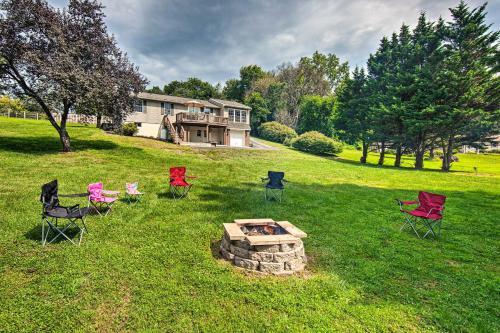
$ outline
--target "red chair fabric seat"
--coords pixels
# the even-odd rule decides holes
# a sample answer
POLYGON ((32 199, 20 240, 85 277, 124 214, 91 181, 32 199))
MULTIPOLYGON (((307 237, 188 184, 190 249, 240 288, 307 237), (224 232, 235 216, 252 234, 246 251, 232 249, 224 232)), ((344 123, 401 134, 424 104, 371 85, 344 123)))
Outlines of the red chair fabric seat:
POLYGON ((424 238, 429 234, 436 236, 440 234, 441 226, 441 221, 443 218, 444 205, 446 200, 446 196, 422 191, 418 194, 418 201, 403 201, 396 199, 400 207, 400 212, 405 214, 405 221, 402 226, 401 230, 406 226, 410 226, 419 238, 424 238), (429 230, 421 237, 418 231, 417 222, 421 222, 429 230), (414 205, 418 203, 418 207, 412 210, 408 209, 404 209, 404 206, 409 205, 414 205), (439 228, 439 231, 436 235, 435 228, 439 228))
POLYGON ((424 218, 432 219, 433 220, 437 220, 442 218, 442 215, 438 213, 429 213, 425 211, 417 209, 411 211, 407 210, 402 210, 402 212, 404 212, 413 216, 424 218))
POLYGON ((170 184, 176 186, 190 186, 193 184, 188 183, 183 179, 178 178, 170 181, 170 184))
POLYGON ((179 199, 185 197, 188 193, 192 186, 192 184, 187 182, 185 178, 197 178, 193 176, 186 176, 186 167, 182 166, 180 167, 171 167, 169 171, 170 171, 170 191, 175 199, 179 199))

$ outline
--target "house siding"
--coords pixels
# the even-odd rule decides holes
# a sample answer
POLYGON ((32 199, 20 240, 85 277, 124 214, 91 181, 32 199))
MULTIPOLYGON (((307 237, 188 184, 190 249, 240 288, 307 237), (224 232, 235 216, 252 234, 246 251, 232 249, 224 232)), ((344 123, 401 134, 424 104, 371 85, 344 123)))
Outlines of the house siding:
MULTIPOLYGON (((176 124, 176 115, 183 112, 188 112, 188 105, 182 104, 183 100, 190 100, 170 96, 141 93, 139 97, 141 100, 146 101, 146 106, 144 112, 134 112, 127 116, 125 123, 131 122, 140 123, 137 135, 142 136, 160 138, 165 138, 165 129, 163 125, 163 121, 165 117, 162 113, 161 103, 173 105, 173 114, 166 115, 172 124, 176 124)), ((210 134, 208 138, 203 135, 206 130, 206 126, 200 126, 185 124, 183 126, 188 133, 189 141, 196 142, 216 142, 219 144, 230 144, 230 139, 227 131, 225 132, 224 128, 212 126, 209 127, 210 134), (202 130, 202 137, 197 137, 197 130, 202 130)), ((245 123, 233 123, 229 121, 228 130, 231 128, 237 131, 245 130, 249 130, 250 118, 250 110, 242 107, 231 106, 204 101, 200 101, 204 105, 212 109, 214 115, 229 118, 229 109, 234 109, 246 112, 247 115, 245 123)), ((245 145, 249 145, 248 135, 245 131, 244 142, 245 145)))

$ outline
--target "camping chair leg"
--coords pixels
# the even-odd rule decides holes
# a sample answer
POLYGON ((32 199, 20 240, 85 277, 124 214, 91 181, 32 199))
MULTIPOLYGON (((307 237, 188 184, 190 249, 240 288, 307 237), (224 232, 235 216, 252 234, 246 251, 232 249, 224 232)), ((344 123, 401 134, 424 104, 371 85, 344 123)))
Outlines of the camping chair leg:
POLYGON ((44 244, 49 244, 55 241, 61 235, 72 243, 76 245, 64 232, 69 229, 72 225, 75 225, 78 229, 82 230, 75 223, 74 221, 70 220, 69 219, 70 222, 65 228, 61 230, 52 223, 47 220, 46 220, 49 227, 49 228, 45 237, 44 244), (47 242, 49 231, 52 230, 56 233, 57 233, 51 240, 47 242))
POLYGON ((434 230, 433 226, 437 227, 438 225, 440 230, 440 220, 438 221, 425 221, 425 223, 429 230, 427 231, 423 237, 424 239, 427 235, 431 234, 435 237, 437 237, 436 233, 434 230))
MULTIPOLYGON (((83 237, 84 232, 87 230, 86 226, 84 222, 83 218, 81 219, 83 226, 83 228, 81 228, 77 226, 80 230, 80 235, 78 245, 80 245, 83 237)), ((77 225, 76 223, 75 221, 75 225, 77 225)))
POLYGON ((79 237, 78 245, 80 245, 83 237, 83 233, 87 230, 84 220, 84 218, 79 218, 82 222, 82 227, 79 226, 77 222, 75 222, 79 219, 68 219, 69 223, 62 229, 58 228, 57 224, 58 220, 57 218, 53 218, 53 221, 46 217, 42 217, 42 247, 53 242, 62 236, 73 244, 75 245, 77 244, 64 233, 73 226, 77 228, 80 234, 79 237), (51 229, 57 234, 52 238, 48 240, 51 229), (47 224, 47 227, 44 225, 47 224))
POLYGON ((99 214, 102 219, 102 215, 100 211, 101 206, 100 203, 94 203, 93 201, 89 201, 89 207, 88 205, 89 209, 91 204, 93 209, 93 210, 97 212, 99 214))
MULTIPOLYGON (((42 246, 44 246, 45 245, 47 236, 45 232, 45 224, 46 222, 44 217, 42 217, 42 246)), ((48 231, 47 229, 47 235, 48 233, 49 229, 48 231)), ((48 225, 47 228, 48 230, 48 225)))
POLYGON ((416 222, 411 218, 405 216, 405 221, 401 227, 400 230, 401 232, 407 224, 408 224, 415 233, 420 240, 421 238, 421 237, 416 228, 416 222))
POLYGON ((106 213, 103 215, 106 216, 111 212, 112 208, 112 204, 106 204, 104 205, 106 209, 106 213))
POLYGON ((270 189, 266 187, 265 196, 266 200, 269 200, 273 199, 277 201, 282 202, 283 194, 284 190, 282 189, 270 189))
POLYGON ((177 200, 188 196, 188 194, 192 186, 174 186, 170 185, 170 191, 173 197, 173 198, 177 200))
POLYGON ((81 219, 83 227, 88 234, 88 230, 87 227, 85 223, 85 218, 84 217, 82 218, 81 219))

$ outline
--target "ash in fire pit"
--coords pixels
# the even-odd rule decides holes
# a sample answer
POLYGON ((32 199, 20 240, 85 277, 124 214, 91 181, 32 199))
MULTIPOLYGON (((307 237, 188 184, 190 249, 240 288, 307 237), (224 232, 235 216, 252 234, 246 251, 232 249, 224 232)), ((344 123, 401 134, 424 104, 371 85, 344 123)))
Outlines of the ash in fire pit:
POLYGON ((279 275, 284 274, 291 274, 304 269, 306 261, 303 244, 301 238, 308 236, 290 223, 285 221, 276 222, 271 219, 254 219, 250 220, 235 220, 234 223, 224 223, 224 236, 221 242, 220 252, 225 259, 232 262, 235 265, 246 269, 275 274, 279 275))
POLYGON ((242 226, 241 229, 244 234, 248 236, 267 235, 282 235, 287 234, 287 231, 280 226, 278 225, 257 225, 255 226, 242 226))

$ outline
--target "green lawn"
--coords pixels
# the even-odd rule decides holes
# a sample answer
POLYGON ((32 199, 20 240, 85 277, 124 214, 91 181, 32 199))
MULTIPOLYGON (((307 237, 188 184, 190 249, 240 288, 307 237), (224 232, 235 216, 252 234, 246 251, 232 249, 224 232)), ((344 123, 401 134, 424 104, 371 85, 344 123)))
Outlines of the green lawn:
MULTIPOLYGON (((359 152, 346 150, 338 159, 317 157, 282 147, 276 151, 230 150, 197 150, 151 140, 108 135, 91 127, 70 126, 75 153, 61 154, 55 131, 46 121, 0 119, 0 331, 149 331, 170 332, 193 331, 213 332, 430 331, 476 331, 491 332, 500 330, 499 226, 500 214, 500 155, 460 155, 461 161, 453 166, 454 172, 445 174, 435 170, 418 171, 358 164, 359 152), (306 232, 305 248, 310 260, 305 274, 291 277, 278 277, 247 274, 214 257, 213 250, 222 235, 222 224, 237 218, 255 218, 260 217, 288 220, 306 232), (79 247, 64 241, 44 247, 40 246, 40 185, 55 178, 59 179, 61 193, 82 192, 90 182, 103 181, 108 189, 122 190, 126 181, 138 181, 146 195, 143 203, 132 206, 120 201, 108 218, 88 217, 89 232, 79 247), (441 240, 420 240, 408 232, 399 232, 401 217, 393 198, 414 198, 419 190, 428 190, 449 196, 441 240), (166 195, 168 166, 187 165, 190 174, 199 176, 188 200, 174 201, 166 195), (284 203, 264 203, 260 179, 269 169, 285 171, 289 182, 284 203)), ((428 164, 433 168, 439 168, 438 161, 428 164)))

